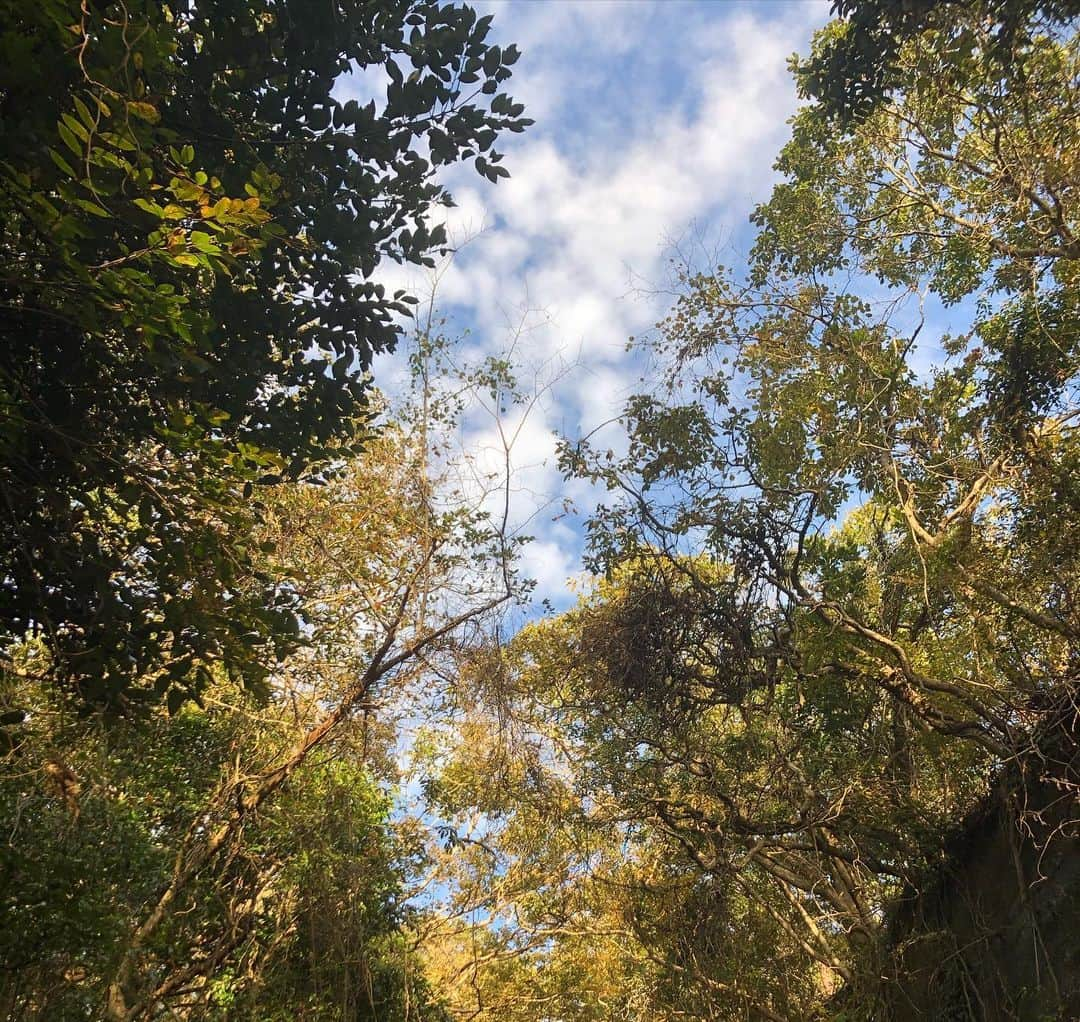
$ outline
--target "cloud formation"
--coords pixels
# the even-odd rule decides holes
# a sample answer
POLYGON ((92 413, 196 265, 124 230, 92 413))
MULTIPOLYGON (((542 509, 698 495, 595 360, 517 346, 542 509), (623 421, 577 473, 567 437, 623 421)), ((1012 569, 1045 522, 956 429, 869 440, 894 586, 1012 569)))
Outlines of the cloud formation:
MULTIPOLYGON (((450 333, 467 331, 472 356, 502 350, 516 337, 516 355, 527 365, 574 364, 533 409, 512 453, 517 477, 514 515, 537 537, 525 565, 538 581, 537 594, 560 606, 570 599, 563 582, 578 566, 581 530, 536 509, 555 495, 570 493, 586 504, 591 498, 583 487, 563 484, 553 460, 556 435, 579 436, 616 416, 637 382, 642 368, 626 350, 626 339, 647 331, 665 311, 662 290, 672 243, 695 231, 740 253, 748 245, 747 214, 766 197, 775 178, 770 165, 784 140, 797 97, 786 65, 789 54, 806 51, 811 33, 828 19, 828 3, 706 3, 599 0, 537 3, 497 0, 480 6, 495 15, 493 30, 501 41, 518 43, 523 53, 510 89, 538 123, 503 145, 511 178, 492 188, 477 180, 468 167, 455 169, 448 182, 459 205, 447 214, 452 238, 471 238, 440 273, 436 303, 451 318, 450 333)), ((478 457, 493 436, 491 424, 478 424, 465 441, 478 457)), ((388 278, 423 290, 427 283, 404 271, 388 278)))

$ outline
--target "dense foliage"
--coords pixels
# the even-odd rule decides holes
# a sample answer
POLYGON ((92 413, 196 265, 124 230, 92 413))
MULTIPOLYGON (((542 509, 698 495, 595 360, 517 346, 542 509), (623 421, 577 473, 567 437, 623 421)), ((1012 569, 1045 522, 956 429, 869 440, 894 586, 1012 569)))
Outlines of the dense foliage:
POLYGON ((372 715, 378 699, 403 690, 453 652, 464 631, 507 598, 511 575, 499 530, 459 498, 432 503, 438 472, 427 465, 434 410, 374 426, 368 372, 373 354, 391 349, 415 300, 372 279, 384 260, 429 265, 446 242, 437 206, 451 204, 437 169, 467 159, 492 183, 505 176, 495 139, 528 123, 503 88, 518 52, 488 39, 492 18, 437 0, 94 2, 0 3, 0 337, 0 753, 4 840, 0 856, 0 1015, 31 1019, 441 1019, 416 962, 405 892, 422 860, 422 848, 391 821, 393 730, 372 715))
MULTIPOLYGON (((1079 331, 1080 35, 1060 18, 1048 31, 1042 6, 1020 28, 1000 24, 980 5, 903 6, 911 32, 891 32, 887 88, 856 117, 838 117, 830 95, 801 108, 777 166, 784 178, 753 218, 759 233, 746 273, 686 270, 676 307, 647 346, 661 384, 627 403, 625 455, 602 441, 565 443, 565 469, 605 485, 611 496, 591 521, 593 581, 574 610, 524 629, 500 656, 501 692, 518 725, 514 742, 481 710, 466 745, 449 744, 439 803, 467 828, 475 805, 488 855, 462 856, 446 870, 478 907, 515 927, 489 926, 493 963, 464 956, 459 1010, 526 1018, 539 989, 558 1018, 860 1019, 927 1018, 906 1004, 932 1003, 936 1019, 1071 1018, 1080 1004, 1074 926, 1043 932, 1028 897, 1044 883, 1065 920, 1077 901, 1032 864, 1076 856, 1080 800, 1075 713, 1080 653, 1079 331), (917 928, 921 907, 962 887, 953 870, 968 829, 989 818, 993 790, 1004 791, 1003 873, 956 929, 917 928), (1013 917, 993 917, 990 907, 1002 888, 1012 890, 1013 917), (925 998, 904 970, 929 958, 925 998), (1028 981, 1011 980, 1009 955, 1024 958, 1028 981), (1001 33, 1017 30, 1010 60, 1002 60, 1001 33)), ((839 21, 819 35, 814 54, 824 54, 859 27, 839 21)), ((821 89, 811 63, 795 66, 807 94, 821 89)))
POLYGON ((436 0, 322 3, 236 0, 104 3, 6 1, 0 8, 0 243, 5 271, 0 287, 3 529, 0 550, 0 625, 7 640, 39 635, 52 651, 48 672, 87 704, 126 712, 166 695, 173 707, 206 684, 209 663, 221 663, 247 686, 260 687, 271 663, 295 642, 295 608, 286 580, 255 573, 248 536, 259 513, 248 499, 253 485, 317 474, 364 436, 366 371, 374 352, 392 348, 408 295, 387 293, 370 278, 381 259, 425 263, 446 239, 430 212, 449 198, 433 176, 436 167, 468 158, 492 181, 505 173, 492 146, 500 132, 523 128, 522 108, 499 90, 518 54, 488 42, 490 19, 436 0))
MULTIPOLYGON (((286 726, 281 714, 270 713, 257 725, 217 701, 211 711, 188 709, 135 731, 123 727, 107 736, 79 724, 62 725, 56 706, 36 705, 32 730, 20 742, 18 763, 28 765, 43 757, 51 766, 47 783, 28 790, 15 773, 4 776, 2 809, 12 828, 0 854, 5 924, 0 952, 4 964, 0 1009, 5 1018, 64 1020, 101 1018, 106 989, 121 960, 131 921, 169 878, 175 856, 202 815, 214 807, 235 758, 273 741, 286 726)), ((158 980, 179 979, 165 999, 190 1017, 268 1020, 407 1017, 402 1005, 410 997, 424 1009, 423 983, 409 977, 409 952, 400 935, 402 874, 409 861, 387 832, 388 803, 354 751, 355 737, 337 743, 334 761, 306 770, 286 799, 252 825, 213 875, 202 876, 188 894, 183 913, 169 923, 154 945, 152 973, 158 980)))
POLYGON ((524 597, 510 524, 512 445, 530 405, 503 356, 458 369, 430 314, 408 357, 414 386, 392 409, 362 373, 409 302, 369 283, 380 258, 424 261, 443 244, 430 207, 445 200, 433 168, 466 157, 497 180, 496 134, 526 124, 500 87, 517 52, 487 43, 488 18, 432 0, 401 2, 0 3, 3 297, 3 655, 0 698, 0 1013, 13 1019, 208 1020, 883 1022, 1074 1018, 1080 1011, 1080 741, 1080 221, 1080 33, 1072 0, 892 4, 846 0, 793 71, 803 96, 771 197, 752 214, 757 238, 744 268, 684 267, 674 307, 642 347, 651 388, 628 400, 615 442, 566 439, 561 467, 607 493, 589 521, 588 569, 575 607, 508 628, 501 609, 524 597), (496 450, 454 455, 458 426, 487 410, 496 450), (345 91, 385 75, 385 98, 364 106, 345 91))
POLYGON ((803 91, 817 100, 828 115, 849 123, 869 115, 888 96, 902 93, 912 80, 910 58, 919 37, 932 32, 938 49, 943 42, 961 51, 976 46, 998 66, 1010 73, 1026 58, 1028 48, 1042 35, 1069 30, 1070 22, 1080 14, 1080 5, 1074 0, 905 0, 899 4, 890 0, 834 0, 831 11, 839 17, 833 31, 821 38, 813 54, 801 64, 803 91))
MULTIPOLYGON (((461 500, 451 500, 428 465, 423 431, 387 423, 358 459, 324 486, 285 484, 268 492, 256 541, 263 570, 289 573, 307 629, 305 644, 276 667, 268 696, 260 699, 217 667, 196 705, 109 725, 74 714, 61 692, 36 684, 37 665, 51 655, 43 642, 24 642, 0 692, 6 714, 0 795, 8 828, 0 859, 0 902, 4 918, 0 1002, 9 1017, 35 1019, 104 1018, 125 1022, 177 1014, 194 1019, 441 1019, 407 934, 413 918, 403 893, 425 861, 422 839, 391 821, 389 793, 396 783, 394 714, 433 678, 449 674, 487 615, 508 598, 507 546, 497 525, 461 500)), ((427 438, 438 435, 429 409, 427 438)))

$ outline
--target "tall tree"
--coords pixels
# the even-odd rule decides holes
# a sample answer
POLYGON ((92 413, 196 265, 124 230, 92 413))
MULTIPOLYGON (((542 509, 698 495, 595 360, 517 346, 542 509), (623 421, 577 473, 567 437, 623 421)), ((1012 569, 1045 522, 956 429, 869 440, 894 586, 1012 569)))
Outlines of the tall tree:
POLYGON ((512 591, 511 546, 502 526, 446 486, 430 464, 427 443, 446 442, 434 423, 431 400, 425 429, 389 423, 326 485, 285 483, 264 493, 260 531, 254 538, 262 569, 292 578, 308 641, 276 667, 267 698, 260 700, 219 667, 208 673, 200 707, 154 708, 145 721, 117 721, 109 728, 73 715, 62 693, 32 681, 50 654, 42 641, 24 643, 0 688, 0 707, 21 706, 22 724, 4 729, 0 800, 12 826, 0 856, 0 903, 5 917, 0 1002, 13 1017, 72 1019, 90 1017, 135 1022, 174 1012, 188 1018, 440 1019, 409 942, 403 888, 416 858, 415 842, 390 828, 388 791, 394 784, 395 713, 436 679, 450 675, 512 591))
MULTIPOLYGON (((1071 23, 1046 28, 1041 12, 1019 26, 1008 63, 996 48, 1000 27, 980 5, 938 5, 890 57, 899 86, 853 118, 839 118, 826 100, 800 108, 777 166, 784 179, 754 215, 758 236, 747 273, 687 272, 681 297, 649 346, 662 370, 657 388, 627 403, 625 455, 583 442, 564 445, 565 468, 610 488, 591 525, 593 584, 573 611, 520 634, 504 653, 505 689, 524 726, 551 737, 547 760, 595 837, 525 918, 554 917, 614 861, 672 864, 665 878, 639 870, 623 919, 638 922, 619 959, 658 956, 680 980, 656 985, 656 1011, 720 1019, 885 1018, 900 1003, 895 982, 905 966, 900 906, 947 885, 941 872, 971 814, 984 821, 994 778, 1011 799, 995 888, 1014 884, 1014 917, 957 925, 959 910, 923 939, 939 984, 942 1018, 1074 1015, 1080 992, 1060 964, 1076 952, 1071 931, 1044 943, 1037 923, 1024 930, 1027 981, 1010 978, 1007 946, 1027 917, 1037 855, 1075 856, 1080 800, 1075 716, 1080 620, 1077 274, 1080 39, 1071 23), (1057 816, 1023 812, 1026 793, 1050 789, 1057 816), (675 892, 659 912, 655 892, 666 881, 675 892)), ((530 864, 542 858, 493 833, 493 848, 530 864)), ((545 855, 557 854, 570 828, 537 831, 545 855)), ((533 817, 536 784, 518 784, 522 809, 501 812, 533 817)), ((589 1018, 595 1002, 565 998, 567 1017, 589 1018)), ((815 41, 816 53, 853 27, 833 24, 815 41)))
POLYGON ((811 55, 799 63, 800 84, 804 93, 815 98, 829 115, 849 124, 867 116, 889 96, 903 92, 911 80, 905 67, 909 56, 902 51, 921 35, 940 40, 947 37, 952 51, 989 59, 1003 74, 1011 74, 1024 59, 1026 49, 1041 35, 1067 31, 1080 13, 1078 0, 906 0, 902 4, 883 0, 833 0, 832 11, 839 18, 830 31, 819 38, 811 55))
POLYGON ((295 603, 287 581, 255 570, 249 539, 258 513, 248 500, 253 485, 322 473, 364 436, 366 372, 373 353, 392 348, 409 296, 387 293, 372 277, 382 259, 421 263, 446 241, 441 227, 431 225, 432 206, 451 201, 434 177, 437 167, 469 158, 491 181, 507 174, 492 147, 499 133, 523 129, 522 108, 501 91, 518 51, 488 41, 491 18, 439 0, 220 0, 94 3, 6 0, 0 6, 0 249, 6 270, 0 285, 0 409, 3 416, 1 457, 0 630, 8 642, 41 635, 52 653, 45 672, 87 704, 125 713, 164 695, 174 706, 204 684, 207 664, 220 662, 243 683, 258 688, 272 662, 296 642, 295 603))

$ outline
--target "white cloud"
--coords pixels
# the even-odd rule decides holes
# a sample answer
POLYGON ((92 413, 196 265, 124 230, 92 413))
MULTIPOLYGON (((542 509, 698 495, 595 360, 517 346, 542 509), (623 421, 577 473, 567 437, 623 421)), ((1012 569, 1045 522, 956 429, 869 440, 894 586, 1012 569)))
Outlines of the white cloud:
POLYGON ((538 599, 549 599, 558 608, 571 601, 567 583, 579 570, 576 548, 576 538, 571 534, 563 544, 548 538, 535 540, 525 548, 520 560, 522 574, 536 582, 535 593, 538 599))
MULTIPOLYGON (((456 326, 470 328, 473 352, 501 350, 523 310, 532 329, 518 339, 517 354, 536 364, 559 355, 581 365, 555 384, 544 407, 535 408, 518 437, 515 518, 519 520, 562 491, 588 500, 589 488, 562 483, 552 461, 556 432, 577 435, 616 415, 637 381, 641 369, 625 351, 626 337, 648 330, 665 311, 662 299, 630 293, 632 280, 654 282, 666 278, 665 245, 697 222, 709 237, 724 232, 738 236, 754 203, 766 198, 773 179, 772 160, 785 138, 796 95, 785 64, 790 52, 806 50, 811 29, 827 19, 827 4, 752 5, 610 2, 513 3, 505 0, 482 5, 494 14, 493 34, 498 42, 518 41, 523 53, 510 88, 539 122, 523 135, 503 141, 510 180, 486 187, 467 167, 455 169, 448 179, 459 205, 446 220, 457 239, 476 234, 440 277, 437 303, 452 312, 456 326)), ((581 534, 546 515, 536 518, 537 541, 525 561, 539 581, 538 595, 561 597, 564 579, 576 569, 581 534)), ((468 431, 466 442, 482 462, 493 439, 489 424, 468 431)))

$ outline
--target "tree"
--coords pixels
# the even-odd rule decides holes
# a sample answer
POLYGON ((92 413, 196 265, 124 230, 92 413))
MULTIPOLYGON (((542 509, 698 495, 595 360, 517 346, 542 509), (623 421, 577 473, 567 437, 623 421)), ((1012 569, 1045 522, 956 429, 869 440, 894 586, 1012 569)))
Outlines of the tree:
POLYGON ((0 793, 14 823, 0 863, 0 892, 10 935, 31 931, 35 939, 0 944, 11 982, 0 989, 12 1014, 53 1018, 103 1017, 133 1022, 174 1010, 193 1018, 391 1018, 441 1018, 416 962, 402 890, 418 856, 412 839, 388 826, 395 716, 412 691, 450 674, 515 587, 505 526, 445 487, 425 445, 443 442, 437 401, 428 401, 426 429, 389 423, 327 484, 284 483, 266 493, 257 545, 262 569, 291 577, 307 633, 305 645, 279 663, 263 700, 218 669, 205 684, 201 707, 155 708, 145 721, 120 721, 105 729, 96 718, 74 719, 61 692, 32 682, 48 652, 41 641, 20 646, 18 670, 5 676, 0 706, 22 706, 20 724, 3 732, 8 740, 0 793))
POLYGON ((272 663, 297 643, 296 604, 289 580, 257 570, 249 538, 260 516, 251 489, 283 478, 319 478, 353 450, 366 434, 365 376, 373 353, 393 346, 409 296, 387 293, 372 277, 382 259, 424 263, 446 240, 431 207, 451 201, 434 177, 437 167, 468 158, 492 181, 507 174, 492 146, 501 131, 523 129, 522 108, 501 91, 518 51, 487 42, 491 18, 435 0, 292 2, 273 0, 30 4, 9 0, 0 7, 0 94, 5 130, 0 147, 0 213, 5 274, 0 286, 3 537, 0 558, 2 631, 8 643, 40 635, 51 653, 42 670, 84 704, 127 713, 164 696, 173 708, 208 684, 208 665, 219 662, 243 684, 259 689, 272 663), (369 97, 347 98, 343 75, 354 68, 381 82, 369 97))
POLYGON ((832 11, 838 18, 831 31, 820 36, 810 57, 799 64, 799 82, 804 94, 814 97, 829 115, 849 124, 865 117, 891 95, 902 93, 912 78, 906 73, 904 48, 923 33, 940 41, 947 38, 950 48, 972 58, 979 54, 1007 75, 1023 61, 1024 52, 1041 33, 1051 35, 1066 30, 1080 13, 1076 0, 936 0, 908 0, 900 5, 883 0, 834 0, 832 11))
MULTIPOLYGON (((0 854, 0 898, 5 924, 0 946, 0 1009, 7 1018, 67 1021, 102 1017, 108 983, 123 957, 132 922, 167 884, 176 858, 202 822, 222 812, 222 801, 238 782, 237 769, 250 769, 306 722, 284 698, 262 707, 251 696, 219 683, 207 692, 207 709, 188 706, 172 717, 160 712, 137 726, 119 721, 106 734, 91 725, 66 722, 59 701, 36 689, 18 695, 36 711, 0 781, 0 804, 12 826, 0 854)), ((407 942, 403 891, 413 869, 411 852, 389 825, 389 798, 363 754, 366 738, 359 724, 334 736, 326 759, 299 772, 281 801, 251 820, 211 871, 191 882, 181 911, 163 924, 151 952, 140 958, 145 980, 162 988, 166 1009, 188 1019, 439 1019, 407 942)), ((139 1016, 160 1016, 160 1006, 139 1016)))
MULTIPOLYGON (((228 773, 176 850, 167 879, 136 913, 108 986, 108 1017, 125 1022, 152 1016, 158 1004, 181 995, 194 980, 214 977, 246 929, 234 920, 190 933, 181 947, 198 951, 160 960, 159 943, 190 906, 201 903, 203 886, 217 883, 247 846, 250 832, 263 817, 278 810, 290 824, 302 816, 289 813, 290 792, 308 793, 312 770, 324 755, 332 757, 360 719, 362 748, 368 724, 381 703, 446 674, 482 626, 514 594, 510 546, 502 523, 447 493, 429 473, 427 444, 438 436, 430 422, 428 431, 387 426, 351 467, 325 486, 286 485, 267 519, 265 535, 295 583, 310 637, 304 648, 283 664, 274 682, 275 714, 294 723, 267 737, 228 773)), ((273 878, 264 868, 235 890, 251 924, 259 909, 259 893, 273 878)), ((302 840, 293 854, 304 861, 308 842, 302 840)), ((354 832, 346 823, 343 838, 354 832)))
MULTIPOLYGON (((700 767, 703 747, 712 761, 740 755, 732 770, 744 769, 751 751, 723 733, 715 713, 695 729, 658 699, 647 711, 626 688, 621 670, 609 677, 603 651, 621 651, 627 634, 613 608, 627 591, 628 578, 598 585, 572 612, 524 628, 505 649, 477 659, 474 670, 499 674, 508 717, 476 707, 456 729, 442 729, 426 794, 447 838, 435 857, 438 881, 453 892, 424 924, 433 931, 425 943, 430 972, 454 1017, 492 1019, 547 1018, 565 1020, 798 1018, 814 1004, 815 984, 802 968, 802 949, 752 895, 703 870, 661 826, 665 808, 693 804, 705 810, 706 783, 689 781, 683 771, 700 767), (783 975, 784 990, 769 986, 783 975)), ((759 779, 772 765, 760 760, 759 779)))
MULTIPOLYGON (((922 29, 898 41, 893 67, 901 84, 855 118, 838 118, 826 101, 802 107, 777 165, 784 179, 754 216, 759 232, 747 273, 685 272, 682 295, 648 347, 663 370, 656 390, 633 397, 624 409, 625 455, 583 441, 564 444, 564 468, 610 490, 590 525, 593 582, 573 611, 521 633, 504 653, 505 688, 522 730, 551 736, 545 754, 597 838, 529 920, 569 902, 602 871, 605 852, 628 863, 670 862, 665 910, 657 908, 655 874, 624 875, 628 916, 640 924, 619 955, 623 964, 646 949, 680 979, 653 985, 662 1010, 712 1018, 886 1018, 904 960, 894 922, 942 879, 951 837, 986 810, 993 786, 1003 789, 1025 837, 1017 856, 1075 847, 1078 797, 1075 717, 1080 595, 1077 557, 1080 345, 1076 331, 1079 37, 1029 22, 1006 67, 994 49, 995 23, 941 4, 922 29), (1054 834, 1022 809, 1026 784, 1051 786, 1066 820, 1054 834)), ((1068 1014, 1076 989, 1043 981, 1026 993, 998 982, 981 1008, 1068 1014)), ((992 961, 990 933, 978 927, 969 943, 947 931, 937 949, 959 971, 992 961)), ((1048 975, 1049 953, 1034 938, 1032 976, 1048 975)), ((566 998, 564 1018, 590 1018, 587 999, 566 998)), ((500 810, 533 818, 533 785, 521 785, 522 808, 500 810)), ((565 834, 538 829, 541 847, 555 852, 565 834)), ((814 44, 820 49, 847 29, 832 25, 814 44)))

